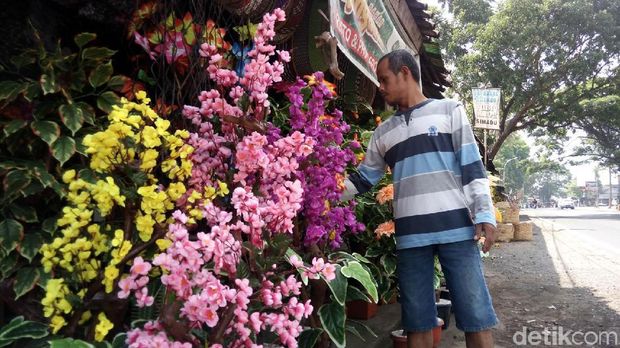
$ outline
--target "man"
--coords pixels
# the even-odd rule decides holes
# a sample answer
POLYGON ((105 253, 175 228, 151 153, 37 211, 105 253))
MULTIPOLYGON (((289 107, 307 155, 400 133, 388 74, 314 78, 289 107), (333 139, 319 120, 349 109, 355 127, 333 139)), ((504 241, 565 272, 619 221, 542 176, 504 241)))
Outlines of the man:
POLYGON ((471 128, 462 105, 454 101, 427 99, 421 92, 418 66, 412 54, 405 50, 396 50, 380 59, 377 69, 379 90, 386 102, 399 110, 378 126, 369 142, 365 158, 355 174, 350 175, 345 182, 344 200, 369 190, 383 177, 386 165, 392 169, 394 185, 394 213, 396 232, 399 286, 403 328, 408 332, 408 347, 423 348, 432 347, 432 330, 436 325, 436 312, 433 282, 434 253, 438 255, 451 295, 457 327, 465 332, 467 347, 485 348, 494 346, 490 328, 498 323, 483 275, 477 241, 485 235, 483 251, 488 251, 494 242, 496 221, 488 181, 471 128))

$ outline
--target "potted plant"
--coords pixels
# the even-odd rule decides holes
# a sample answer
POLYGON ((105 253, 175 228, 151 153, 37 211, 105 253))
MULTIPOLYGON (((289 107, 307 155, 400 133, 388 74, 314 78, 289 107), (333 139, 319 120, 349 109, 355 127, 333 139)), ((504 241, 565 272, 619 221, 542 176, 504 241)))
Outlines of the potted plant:
MULTIPOLYGON (((394 234, 394 223, 392 219, 392 210, 393 188, 390 177, 388 174, 374 190, 363 195, 357 199, 356 215, 359 221, 364 221, 366 225, 366 230, 352 237, 350 241, 352 250, 361 254, 370 261, 368 265, 378 286, 380 304, 394 303, 397 296, 396 255, 396 244, 394 234)), ((352 309, 358 306, 360 311, 365 310, 370 316, 366 318, 360 316, 359 319, 368 319, 376 310, 376 304, 364 304, 362 300, 348 305, 354 317, 359 311, 352 309)))
MULTIPOLYGON (((402 330, 398 330, 392 331, 391 336, 393 343, 393 348, 407 348, 407 334, 402 330)), ((444 324, 443 320, 437 316, 437 326, 432 330, 433 340, 433 348, 438 347, 441 339, 441 334, 444 324)))

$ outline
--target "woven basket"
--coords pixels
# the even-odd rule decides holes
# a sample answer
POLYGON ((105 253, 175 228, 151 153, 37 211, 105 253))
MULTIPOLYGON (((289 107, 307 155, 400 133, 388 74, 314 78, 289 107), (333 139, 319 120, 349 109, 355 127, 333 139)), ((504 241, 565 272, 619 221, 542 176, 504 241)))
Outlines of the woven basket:
POLYGON ((523 241, 528 241, 533 239, 532 224, 531 222, 520 222, 522 223, 514 224, 514 240, 523 241))
POLYGON ((502 202, 496 202, 494 206, 501 210, 504 211, 510 208, 510 203, 505 201, 500 201, 502 202))
POLYGON ((517 208, 508 208, 502 212, 503 214, 503 222, 507 223, 518 224, 519 222, 519 209, 517 208))
POLYGON ((497 225, 497 232, 496 241, 499 242, 510 242, 514 237, 514 228, 512 224, 505 223, 501 223, 497 225))

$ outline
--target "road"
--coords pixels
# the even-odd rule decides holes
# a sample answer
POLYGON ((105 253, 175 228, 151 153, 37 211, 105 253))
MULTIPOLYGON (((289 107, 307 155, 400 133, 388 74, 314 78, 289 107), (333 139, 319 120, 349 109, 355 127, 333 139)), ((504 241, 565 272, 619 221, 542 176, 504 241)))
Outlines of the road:
POLYGON ((538 226, 542 229, 542 236, 545 243, 547 254, 553 262, 554 270, 558 277, 560 286, 569 288, 574 287, 581 287, 590 289, 592 293, 605 301, 610 308, 620 314, 620 298, 618 294, 620 286, 620 211, 609 209, 605 207, 596 208, 590 207, 578 207, 574 210, 554 208, 530 209, 522 210, 521 215, 527 215, 538 226))
POLYGON ((550 227, 554 232, 561 232, 563 239, 569 238, 582 241, 589 246, 596 247, 612 252, 616 255, 620 255, 620 211, 608 209, 607 207, 594 208, 592 207, 578 207, 575 209, 543 208, 539 209, 524 209, 521 213, 529 216, 534 220, 539 219, 546 227, 550 227))

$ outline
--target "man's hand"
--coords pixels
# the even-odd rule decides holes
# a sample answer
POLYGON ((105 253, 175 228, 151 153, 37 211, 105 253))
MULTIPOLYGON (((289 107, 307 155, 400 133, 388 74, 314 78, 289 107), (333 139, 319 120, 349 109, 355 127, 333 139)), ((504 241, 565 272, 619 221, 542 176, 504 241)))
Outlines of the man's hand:
POLYGON ((496 227, 489 223, 480 223, 475 225, 475 231, 474 240, 478 241, 483 236, 485 237, 484 242, 482 249, 483 252, 488 252, 494 244, 496 236, 496 227))

